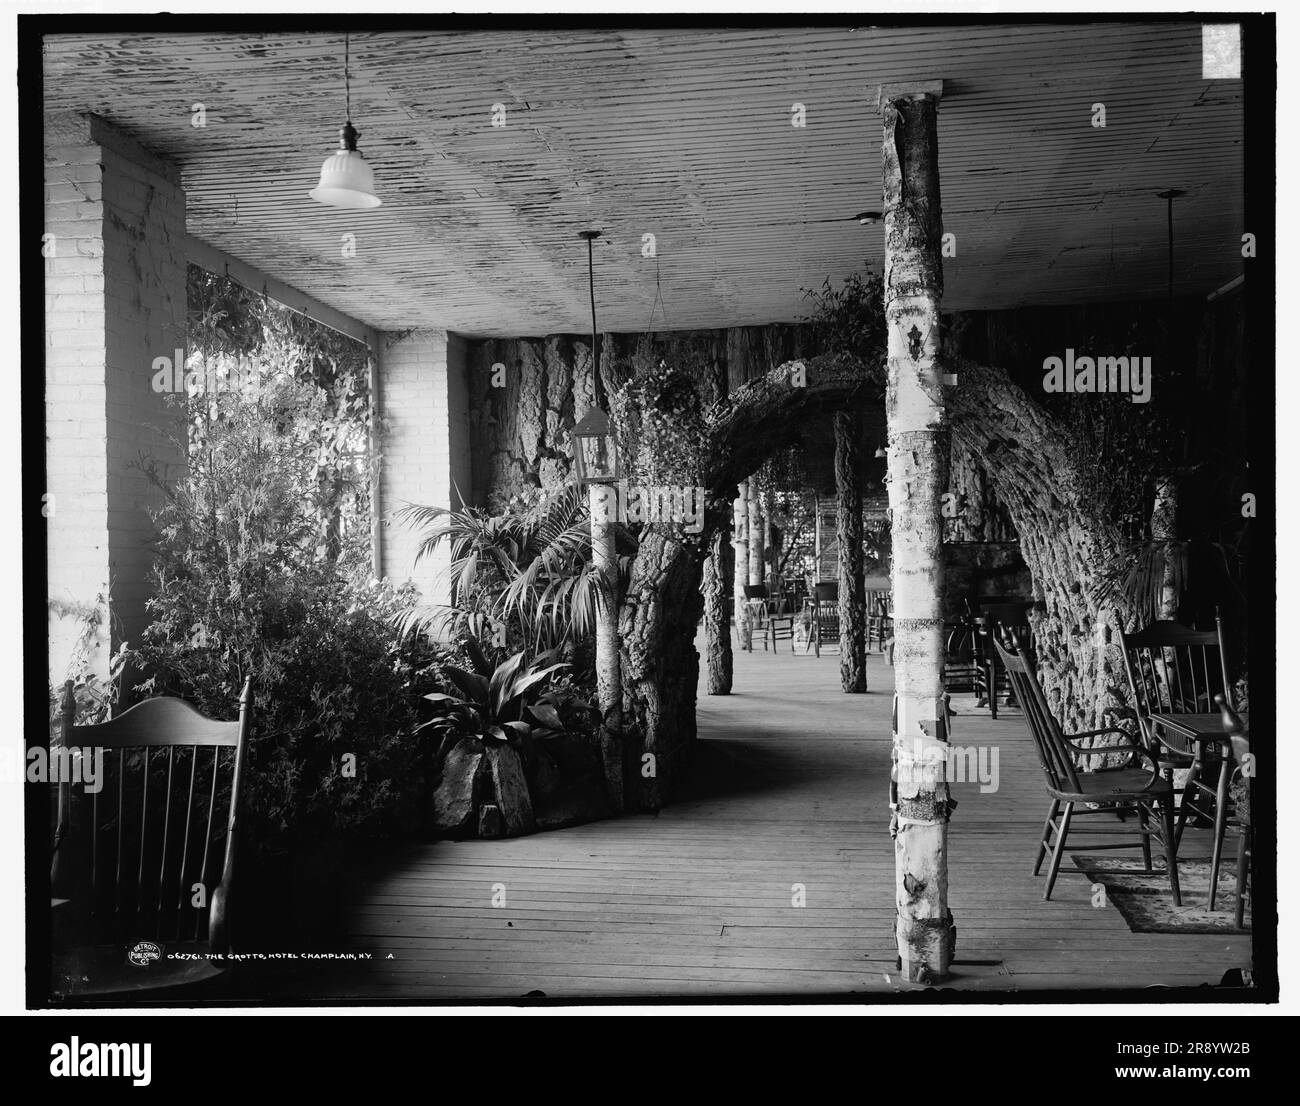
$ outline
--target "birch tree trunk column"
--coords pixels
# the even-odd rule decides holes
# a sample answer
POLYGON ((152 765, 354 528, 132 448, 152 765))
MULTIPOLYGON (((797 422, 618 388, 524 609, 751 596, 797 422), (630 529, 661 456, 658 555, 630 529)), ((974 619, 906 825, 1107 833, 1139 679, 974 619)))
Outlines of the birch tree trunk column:
POLYGON ((748 505, 749 501, 748 482, 741 482, 738 487, 738 496, 734 502, 733 516, 734 520, 733 560, 734 598, 734 618, 742 649, 751 648, 752 644, 747 638, 746 605, 744 587, 748 580, 749 543, 748 505))
POLYGON ((896 693, 894 713, 892 822, 896 856, 896 939, 903 978, 913 982, 936 982, 947 977, 954 950, 955 928, 948 906, 947 831, 951 803, 946 780, 947 722, 943 696, 942 543, 941 496, 947 485, 948 442, 941 374, 937 364, 942 236, 937 140, 938 87, 923 90, 881 89, 885 233, 884 292, 888 345, 887 413, 888 429, 888 492, 891 514, 896 693))
POLYGON ((861 415, 855 411, 840 411, 834 417, 835 447, 835 471, 837 490, 837 526, 839 549, 839 616, 842 690, 847 693, 864 693, 867 689, 865 660, 866 656, 866 616, 865 573, 863 541, 861 459, 860 455, 861 415))
POLYGON ((752 587, 765 583, 765 571, 764 560, 766 535, 764 531, 759 489, 756 480, 751 479, 747 485, 749 494, 748 505, 748 528, 749 532, 748 553, 748 582, 752 587))
POLYGON ((589 509, 591 525, 592 561, 598 584, 595 636, 597 698, 601 713, 600 742, 607 793, 614 810, 624 810, 624 754, 622 734, 622 699, 618 623, 619 614, 618 573, 615 543, 616 491, 609 485, 593 484, 589 486, 589 509))
MULTIPOLYGON (((1160 478, 1156 485, 1155 498, 1150 524, 1152 540, 1168 543, 1176 542, 1177 535, 1177 517, 1178 495, 1176 478, 1167 475, 1160 478)), ((1181 596, 1179 592, 1177 574, 1175 570, 1176 551, 1171 544, 1166 544, 1163 553, 1159 600, 1157 604, 1156 615, 1158 619, 1173 621, 1177 619, 1181 596)))

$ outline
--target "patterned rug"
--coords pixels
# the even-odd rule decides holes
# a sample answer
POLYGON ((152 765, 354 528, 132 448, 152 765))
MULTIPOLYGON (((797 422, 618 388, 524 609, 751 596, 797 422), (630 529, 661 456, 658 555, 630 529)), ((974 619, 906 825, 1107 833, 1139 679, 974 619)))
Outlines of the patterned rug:
POLYGON ((1246 932, 1251 927, 1251 902, 1248 884, 1246 897, 1245 930, 1238 930, 1235 925, 1236 854, 1221 861, 1215 911, 1208 910, 1210 858, 1180 859, 1178 869, 1183 906, 1174 907, 1166 871, 1158 864, 1153 864, 1153 872, 1144 872, 1141 859, 1071 855, 1072 862, 1091 882, 1104 886, 1108 902, 1117 908, 1132 932, 1162 934, 1217 934, 1246 932))

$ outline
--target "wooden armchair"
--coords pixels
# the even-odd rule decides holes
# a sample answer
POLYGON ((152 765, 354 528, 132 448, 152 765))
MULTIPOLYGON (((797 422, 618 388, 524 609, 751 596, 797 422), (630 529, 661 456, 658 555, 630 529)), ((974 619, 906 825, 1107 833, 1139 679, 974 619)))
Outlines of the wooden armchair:
POLYGON ((75 755, 99 760, 96 786, 74 785, 67 772, 60 773, 51 869, 54 970, 51 990, 56 998, 79 1000, 126 994, 155 997, 209 985, 227 972, 229 961, 217 959, 230 951, 230 912, 238 839, 241 778, 252 721, 251 679, 241 689, 238 721, 216 722, 177 698, 159 697, 140 702, 110 722, 73 726, 72 683, 65 685, 59 756, 67 763, 75 755))
POLYGON ((1180 843, 1188 819, 1202 820, 1214 827, 1210 909, 1214 909, 1217 873, 1226 826, 1232 812, 1227 789, 1232 765, 1221 740, 1205 740, 1205 735, 1220 731, 1218 699, 1222 698, 1229 711, 1232 707, 1222 623, 1216 611, 1214 630, 1199 631, 1171 621, 1157 621, 1137 632, 1119 634, 1138 724, 1144 740, 1172 784, 1175 771, 1186 770, 1187 778, 1178 806, 1176 845, 1180 843))
POLYGON ((1128 736, 1115 727, 1066 736, 1051 711, 1039 683, 1032 654, 1012 633, 1006 643, 995 634, 991 639, 1022 708, 1045 775, 1050 804, 1032 872, 1038 876, 1044 857, 1050 852, 1052 858, 1043 899, 1049 900, 1075 817, 1135 811, 1138 817, 1137 841, 1093 843, 1075 847, 1083 852, 1140 847, 1147 872, 1152 870, 1150 840, 1154 835, 1163 844, 1174 905, 1181 905, 1173 822, 1174 809, 1172 784, 1161 776, 1157 760, 1141 744, 1123 744, 1104 747, 1106 752, 1129 752, 1129 760, 1123 767, 1086 771, 1079 763, 1099 751, 1078 745, 1084 740, 1111 733, 1128 736), (1150 763, 1150 771, 1135 766, 1142 759, 1150 763))

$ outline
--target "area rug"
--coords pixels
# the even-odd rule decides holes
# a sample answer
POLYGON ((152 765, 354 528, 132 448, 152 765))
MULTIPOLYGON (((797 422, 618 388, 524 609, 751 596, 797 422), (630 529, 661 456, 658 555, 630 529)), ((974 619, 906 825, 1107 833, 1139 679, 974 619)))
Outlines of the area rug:
POLYGON ((1215 912, 1208 909, 1210 858, 1179 860, 1178 869, 1183 906, 1174 906, 1165 869, 1157 864, 1152 872, 1145 872, 1140 859, 1070 855, 1074 865, 1094 884, 1101 884, 1105 889, 1107 901, 1118 910, 1132 932, 1159 934, 1228 934, 1248 931, 1251 923, 1249 887, 1246 900, 1245 931, 1235 927, 1235 898, 1236 878, 1235 861, 1232 857, 1220 868, 1215 912))

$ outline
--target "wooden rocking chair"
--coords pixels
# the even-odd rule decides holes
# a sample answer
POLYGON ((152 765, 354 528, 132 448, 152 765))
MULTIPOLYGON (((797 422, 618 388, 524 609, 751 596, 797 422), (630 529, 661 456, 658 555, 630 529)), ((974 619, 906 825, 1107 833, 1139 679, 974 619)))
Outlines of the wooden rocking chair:
POLYGON ((1134 809, 1139 820, 1138 841, 1095 843, 1077 847, 1080 852, 1141 847, 1146 872, 1152 870, 1150 837, 1158 837, 1163 844, 1174 905, 1181 905, 1173 822, 1174 810, 1172 785, 1161 776, 1158 763, 1142 744, 1120 744, 1098 749, 1079 748, 1075 742, 1109 733, 1128 736, 1115 727, 1065 736, 1050 710, 1038 680, 1032 653, 1012 634, 1006 644, 995 635, 991 639, 1022 708, 1045 775, 1050 804, 1032 871, 1037 876, 1049 850, 1052 857, 1043 898, 1049 901, 1075 816, 1115 814, 1134 809), (1123 767, 1086 771, 1076 762, 1102 752, 1129 752, 1129 762, 1123 767), (1142 759, 1151 763, 1150 772, 1131 766, 1142 759))
POLYGON ((74 704, 71 681, 64 688, 60 754, 66 762, 75 749, 83 758, 101 754, 98 786, 91 792, 61 774, 57 795, 57 821, 52 852, 53 995, 60 1000, 93 1001, 124 994, 155 998, 209 987, 229 971, 231 897, 238 840, 241 777, 252 720, 251 678, 241 690, 238 721, 220 722, 206 717, 182 700, 165 696, 146 700, 106 723, 73 726, 74 704))

